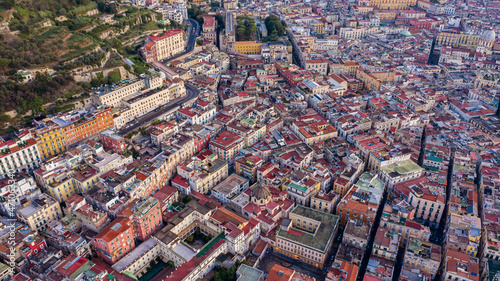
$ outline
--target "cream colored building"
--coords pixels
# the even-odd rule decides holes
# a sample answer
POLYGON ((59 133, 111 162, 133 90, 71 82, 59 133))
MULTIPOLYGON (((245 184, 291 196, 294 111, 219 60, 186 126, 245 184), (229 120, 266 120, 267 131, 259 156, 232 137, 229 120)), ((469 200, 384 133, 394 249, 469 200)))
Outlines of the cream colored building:
POLYGON ((119 115, 114 118, 115 126, 118 128, 137 117, 141 116, 176 98, 184 96, 187 93, 183 81, 179 79, 178 83, 174 83, 158 91, 149 89, 132 94, 122 99, 122 107, 120 108, 119 115))
POLYGON ((346 27, 342 27, 340 28, 339 37, 347 39, 358 39, 358 40, 364 37, 365 37, 367 29, 365 28, 356 28, 346 27))
POLYGON ((42 194, 36 199, 27 203, 20 209, 16 213, 19 220, 27 225, 32 229, 38 231, 45 228, 49 222, 59 219, 63 216, 59 203, 48 195, 46 194, 42 194))
POLYGON ((108 105, 112 107, 117 107, 121 105, 123 99, 132 94, 146 90, 155 89, 161 86, 163 83, 162 79, 160 75, 154 75, 156 76, 147 77, 143 79, 140 79, 137 81, 120 87, 115 90, 108 93, 93 96, 93 101, 99 104, 104 104, 108 105))

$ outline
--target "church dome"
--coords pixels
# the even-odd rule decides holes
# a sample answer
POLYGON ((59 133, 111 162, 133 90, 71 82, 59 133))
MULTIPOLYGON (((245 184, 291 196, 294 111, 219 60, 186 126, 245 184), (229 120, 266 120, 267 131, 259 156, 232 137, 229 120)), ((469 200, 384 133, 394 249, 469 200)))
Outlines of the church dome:
POLYGON ((494 31, 492 30, 487 30, 482 33, 481 38, 482 39, 486 41, 495 41, 496 35, 494 31))
POLYGON ((270 190, 266 187, 261 185, 258 185, 252 192, 252 196, 258 200, 265 199, 267 199, 271 194, 270 190))
POLYGON ((402 31, 400 34, 404 36, 411 36, 412 35, 409 31, 405 30, 406 31, 402 31))

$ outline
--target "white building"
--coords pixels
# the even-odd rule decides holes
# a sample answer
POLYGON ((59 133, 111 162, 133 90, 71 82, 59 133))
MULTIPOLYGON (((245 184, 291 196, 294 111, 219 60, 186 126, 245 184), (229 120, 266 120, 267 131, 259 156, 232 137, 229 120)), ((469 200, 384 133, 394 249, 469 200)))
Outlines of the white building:
POLYGON ((41 160, 41 155, 38 146, 37 141, 32 137, 30 133, 28 133, 21 135, 17 138, 6 141, 0 138, 0 171, 2 176, 5 177, 12 173, 18 173, 23 171, 31 171, 39 167, 41 160))
POLYGON ((133 94, 144 90, 155 89, 163 85, 162 79, 160 75, 154 75, 152 76, 147 76, 139 80, 125 85, 115 89, 107 93, 102 93, 94 94, 93 97, 94 102, 100 105, 106 104, 112 107, 117 107, 121 104, 123 99, 128 96, 133 94))
POLYGON ((245 191, 249 188, 249 182, 247 179, 240 176, 236 174, 232 174, 227 178, 219 184, 212 189, 212 195, 215 199, 224 204, 227 204, 232 201, 230 200, 234 197, 245 191))

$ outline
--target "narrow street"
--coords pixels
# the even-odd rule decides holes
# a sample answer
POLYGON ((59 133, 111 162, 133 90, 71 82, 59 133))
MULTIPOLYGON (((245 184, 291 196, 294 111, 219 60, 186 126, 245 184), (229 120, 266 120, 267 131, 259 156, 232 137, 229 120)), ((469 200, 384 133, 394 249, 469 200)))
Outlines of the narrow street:
POLYGON ((363 280, 371 254, 374 240, 379 226, 382 213, 387 199, 388 193, 387 188, 383 194, 381 201, 377 210, 376 216, 373 223, 370 233, 366 249, 361 263, 359 268, 357 280, 359 281, 363 280))

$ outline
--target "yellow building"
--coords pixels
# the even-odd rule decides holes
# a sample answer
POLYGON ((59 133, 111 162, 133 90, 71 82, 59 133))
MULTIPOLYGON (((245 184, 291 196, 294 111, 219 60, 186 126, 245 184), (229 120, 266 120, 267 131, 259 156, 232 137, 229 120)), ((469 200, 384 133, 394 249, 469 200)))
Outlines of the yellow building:
POLYGON ((99 172, 91 167, 85 166, 81 166, 71 170, 66 168, 47 171, 40 169, 34 172, 35 178, 36 180, 43 189, 55 199, 59 202, 65 201, 68 198, 74 194, 79 193, 84 193, 94 186, 94 184, 98 182, 99 172))
POLYGON ((69 130, 72 125, 70 125, 64 128, 51 120, 46 122, 39 128, 35 129, 34 134, 36 140, 37 140, 40 153, 43 160, 45 160, 67 150, 67 146, 65 138, 65 129, 69 130))
POLYGON ((491 76, 486 76, 478 75, 474 81, 474 88, 492 88, 496 87, 497 83, 497 81, 491 76))
POLYGON ((399 9, 397 10, 407 9, 411 6, 415 6, 417 2, 417 0, 370 0, 370 6, 372 6, 376 7, 380 9, 399 9))
POLYGON ((379 10, 375 12, 376 13, 374 14, 378 16, 380 20, 393 20, 395 19, 397 15, 397 11, 393 10, 379 10))
POLYGON ((367 72, 363 69, 362 68, 358 68, 356 72, 356 78, 362 81, 365 89, 369 91, 377 91, 379 90, 381 85, 381 81, 375 76, 372 74, 367 72))
POLYGON ((242 54, 260 54, 262 49, 262 43, 259 42, 245 41, 234 42, 234 51, 242 54))
POLYGON ((323 34, 324 32, 324 26, 322 22, 318 22, 314 24, 314 32, 316 32, 318 34, 323 34))
POLYGON ((358 68, 356 72, 356 78, 362 81, 364 85, 364 88, 370 91, 376 91, 380 90, 380 85, 387 83, 394 83, 396 78, 395 73, 386 71, 368 72, 362 68, 358 68))
POLYGON ((357 69, 361 66, 356 62, 345 62, 343 66, 343 72, 342 74, 346 75, 355 76, 357 71, 357 69))
POLYGON ((46 194, 41 194, 38 198, 23 205, 23 207, 16 212, 18 218, 22 222, 29 226, 33 230, 37 230, 44 229, 49 222, 56 220, 62 217, 62 212, 59 203, 52 198, 46 194))
POLYGON ((474 48, 479 44, 481 37, 464 33, 441 32, 437 35, 436 40, 436 45, 441 45, 457 47, 474 48))

